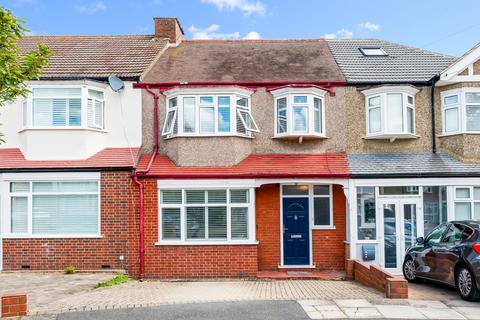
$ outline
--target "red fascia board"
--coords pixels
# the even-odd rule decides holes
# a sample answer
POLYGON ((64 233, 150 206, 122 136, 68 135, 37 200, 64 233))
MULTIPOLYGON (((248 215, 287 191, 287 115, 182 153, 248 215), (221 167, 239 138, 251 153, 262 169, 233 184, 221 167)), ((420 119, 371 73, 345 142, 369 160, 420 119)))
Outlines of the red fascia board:
POLYGON ((250 173, 248 174, 150 174, 140 176, 144 178, 171 179, 180 179, 178 180, 187 179, 261 179, 261 178, 265 179, 272 178, 270 179, 291 178, 309 178, 313 179, 318 178, 350 178, 350 173, 328 173, 318 174, 310 173, 288 174, 289 173, 282 174, 257 173, 259 174, 250 173))
POLYGON ((189 86, 233 86, 256 87, 263 87, 272 88, 284 86, 289 85, 309 85, 330 87, 337 86, 345 86, 345 81, 306 81, 302 82, 296 81, 288 82, 284 81, 280 82, 249 82, 235 81, 231 82, 209 81, 204 81, 198 82, 194 81, 190 82, 186 81, 184 82, 142 82, 133 84, 133 88, 159 88, 159 89, 171 87, 182 86, 182 85, 189 86))

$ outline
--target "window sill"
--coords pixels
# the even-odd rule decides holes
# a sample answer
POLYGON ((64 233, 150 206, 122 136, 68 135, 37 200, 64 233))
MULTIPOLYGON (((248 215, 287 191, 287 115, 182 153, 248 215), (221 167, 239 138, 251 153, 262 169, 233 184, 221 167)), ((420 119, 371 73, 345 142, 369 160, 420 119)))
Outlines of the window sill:
POLYGON ((312 226, 312 230, 336 230, 336 226, 312 226))
POLYGON ((194 241, 190 242, 184 241, 160 241, 162 242, 157 242, 156 241, 155 246, 200 246, 204 245, 213 246, 220 246, 241 245, 258 245, 259 241, 242 241, 230 242, 208 241, 194 241))
POLYGON ((455 133, 446 133, 436 136, 440 138, 441 138, 453 136, 466 135, 480 135, 480 132, 457 132, 455 133))
POLYGON ((177 138, 203 138, 222 137, 220 138, 234 137, 250 139, 254 139, 255 138, 251 135, 230 134, 205 134, 199 135, 201 134, 196 134, 194 135, 181 135, 167 136, 163 136, 164 141, 165 140, 169 140, 177 138))
POLYGON ((324 139, 328 139, 328 137, 324 135, 320 134, 301 134, 292 133, 292 134, 273 135, 273 139, 279 139, 292 140, 296 140, 301 138, 304 140, 324 139))
POLYGON ((61 239, 65 238, 74 239, 82 239, 87 238, 98 239, 103 238, 103 235, 73 235, 69 234, 63 235, 46 235, 16 234, 8 234, 10 235, 5 235, 1 237, 4 239, 61 239))
POLYGON ((27 128, 23 128, 17 132, 20 133, 30 131, 48 131, 52 130, 57 131, 91 131, 95 132, 108 133, 108 131, 104 129, 100 129, 83 127, 31 127, 27 128))
POLYGON ((384 133, 386 134, 382 134, 368 135, 363 137, 363 139, 368 140, 390 140, 390 142, 393 142, 398 139, 417 139, 421 137, 419 136, 414 134, 406 133, 384 133))

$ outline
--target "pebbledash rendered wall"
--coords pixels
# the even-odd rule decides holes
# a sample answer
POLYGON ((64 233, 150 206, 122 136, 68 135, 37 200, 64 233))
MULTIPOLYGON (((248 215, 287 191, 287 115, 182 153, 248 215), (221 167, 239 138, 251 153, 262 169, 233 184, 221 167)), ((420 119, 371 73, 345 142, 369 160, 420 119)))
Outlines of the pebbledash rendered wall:
POLYGON ((73 266, 79 270, 120 269, 126 269, 128 258, 128 239, 129 227, 127 222, 131 210, 132 182, 129 171, 103 171, 101 175, 101 238, 75 238, 3 239, 3 270, 12 270, 28 269, 37 270, 61 270, 68 266, 73 266), (123 256, 123 261, 119 258, 123 256))

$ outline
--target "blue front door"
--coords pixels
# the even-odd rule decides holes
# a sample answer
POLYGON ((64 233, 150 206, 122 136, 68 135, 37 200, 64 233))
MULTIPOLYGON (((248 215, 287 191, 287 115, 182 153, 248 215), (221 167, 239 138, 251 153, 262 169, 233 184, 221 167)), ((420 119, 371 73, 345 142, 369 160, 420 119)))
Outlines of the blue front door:
POLYGON ((283 224, 284 228, 283 237, 283 265, 310 265, 309 219, 309 213, 308 206, 309 202, 308 198, 283 198, 283 224))

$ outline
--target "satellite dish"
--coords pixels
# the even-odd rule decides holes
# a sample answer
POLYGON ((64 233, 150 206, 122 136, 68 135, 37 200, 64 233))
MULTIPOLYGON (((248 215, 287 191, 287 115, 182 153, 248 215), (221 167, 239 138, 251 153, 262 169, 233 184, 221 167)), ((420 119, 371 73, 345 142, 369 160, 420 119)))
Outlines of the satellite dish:
POLYGON ((108 77, 108 81, 109 85, 113 91, 118 92, 124 88, 124 82, 119 78, 113 75, 112 75, 108 77))

